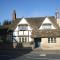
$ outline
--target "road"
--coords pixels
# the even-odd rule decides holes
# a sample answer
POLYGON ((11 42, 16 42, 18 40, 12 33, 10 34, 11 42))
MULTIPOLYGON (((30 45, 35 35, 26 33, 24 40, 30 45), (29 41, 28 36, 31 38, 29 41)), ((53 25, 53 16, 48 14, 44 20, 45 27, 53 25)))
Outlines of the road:
POLYGON ((22 50, 19 49, 17 50, 0 50, 0 60, 60 60, 60 54, 51 54, 39 53, 33 53, 33 51, 28 49, 23 49, 25 50, 20 49, 22 50))
POLYGON ((38 55, 40 54, 34 54, 30 53, 28 54, 27 54, 23 56, 19 57, 15 59, 11 59, 14 60, 60 60, 60 54, 42 54, 38 55))

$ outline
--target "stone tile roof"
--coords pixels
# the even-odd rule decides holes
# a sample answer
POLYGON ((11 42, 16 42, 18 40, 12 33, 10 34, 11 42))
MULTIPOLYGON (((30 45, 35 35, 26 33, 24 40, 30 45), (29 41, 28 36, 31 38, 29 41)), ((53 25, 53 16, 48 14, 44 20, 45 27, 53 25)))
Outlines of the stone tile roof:
POLYGON ((35 37, 35 38, 38 37, 44 37, 42 38, 47 37, 60 37, 60 29, 54 29, 52 30, 45 30, 33 31, 31 36, 32 38, 35 37))
POLYGON ((17 25, 21 19, 20 20, 16 20, 12 21, 11 26, 10 24, 9 29, 14 30, 17 26, 17 25))
MULTIPOLYGON (((36 27, 39 28, 46 17, 33 17, 31 18, 25 18, 31 27, 34 28, 36 27)), ((12 23, 9 28, 13 29, 14 30, 15 29, 17 25, 20 21, 22 18, 18 18, 14 21, 12 21, 12 23)), ((59 28, 58 23, 57 25, 55 17, 51 16, 53 17, 48 17, 56 28, 59 28)))
POLYGON ((30 25, 31 27, 35 28, 35 27, 39 28, 40 27, 42 23, 45 18, 46 17, 37 17, 33 18, 26 18, 26 19, 30 25))
MULTIPOLYGON (((57 21, 54 16, 50 16, 52 17, 48 17, 53 24, 57 29, 51 30, 41 30, 37 29, 39 28, 46 17, 35 17, 29 18, 25 18, 31 27, 33 28, 32 33, 32 37, 50 37, 55 36, 53 37, 57 36, 60 37, 60 29, 57 23, 57 21)), ((17 26, 19 22, 20 22, 22 18, 17 18, 16 20, 12 21, 11 25, 9 25, 9 29, 14 30, 17 26)))

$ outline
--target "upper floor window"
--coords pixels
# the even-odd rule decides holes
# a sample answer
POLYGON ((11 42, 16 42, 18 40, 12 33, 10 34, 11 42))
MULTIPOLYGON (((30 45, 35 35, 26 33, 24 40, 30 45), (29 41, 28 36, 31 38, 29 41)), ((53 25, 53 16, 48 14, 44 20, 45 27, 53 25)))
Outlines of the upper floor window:
POLYGON ((43 24, 42 27, 44 29, 51 29, 51 24, 43 24))
POLYGON ((28 30, 28 25, 24 24, 23 25, 19 25, 19 30, 28 30))

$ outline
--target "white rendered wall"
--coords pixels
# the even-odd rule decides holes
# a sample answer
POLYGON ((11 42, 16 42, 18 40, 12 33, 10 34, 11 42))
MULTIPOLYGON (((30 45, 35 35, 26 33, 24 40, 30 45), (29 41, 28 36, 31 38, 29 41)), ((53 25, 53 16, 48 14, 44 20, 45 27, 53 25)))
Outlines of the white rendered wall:
MULTIPOLYGON (((29 42, 32 40, 31 35, 32 28, 30 26, 26 19, 22 18, 21 20, 17 25, 13 33, 13 36, 17 36, 16 37, 13 38, 17 40, 16 41, 20 42, 19 41, 19 37, 18 36, 20 36, 24 35, 28 36, 29 33, 29 42), (18 25, 20 25, 21 24, 28 24, 28 30, 26 31, 19 31, 18 29, 18 25), (28 33, 28 31, 29 31, 29 32, 28 33)), ((27 37, 27 39, 28 39, 28 38, 27 37)))
POLYGON ((51 29, 56 29, 53 25, 53 24, 50 20, 50 19, 46 17, 39 29, 39 30, 44 28, 41 26, 44 24, 51 24, 51 29))

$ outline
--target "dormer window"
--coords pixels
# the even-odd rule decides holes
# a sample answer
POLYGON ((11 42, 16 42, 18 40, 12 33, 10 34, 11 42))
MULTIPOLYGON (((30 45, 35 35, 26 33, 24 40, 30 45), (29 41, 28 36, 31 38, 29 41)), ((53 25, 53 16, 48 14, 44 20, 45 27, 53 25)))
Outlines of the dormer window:
POLYGON ((44 29, 51 29, 51 24, 43 24, 42 27, 44 29))
POLYGON ((19 26, 19 30, 23 31, 28 30, 28 25, 26 24, 22 24, 20 25, 19 26))

